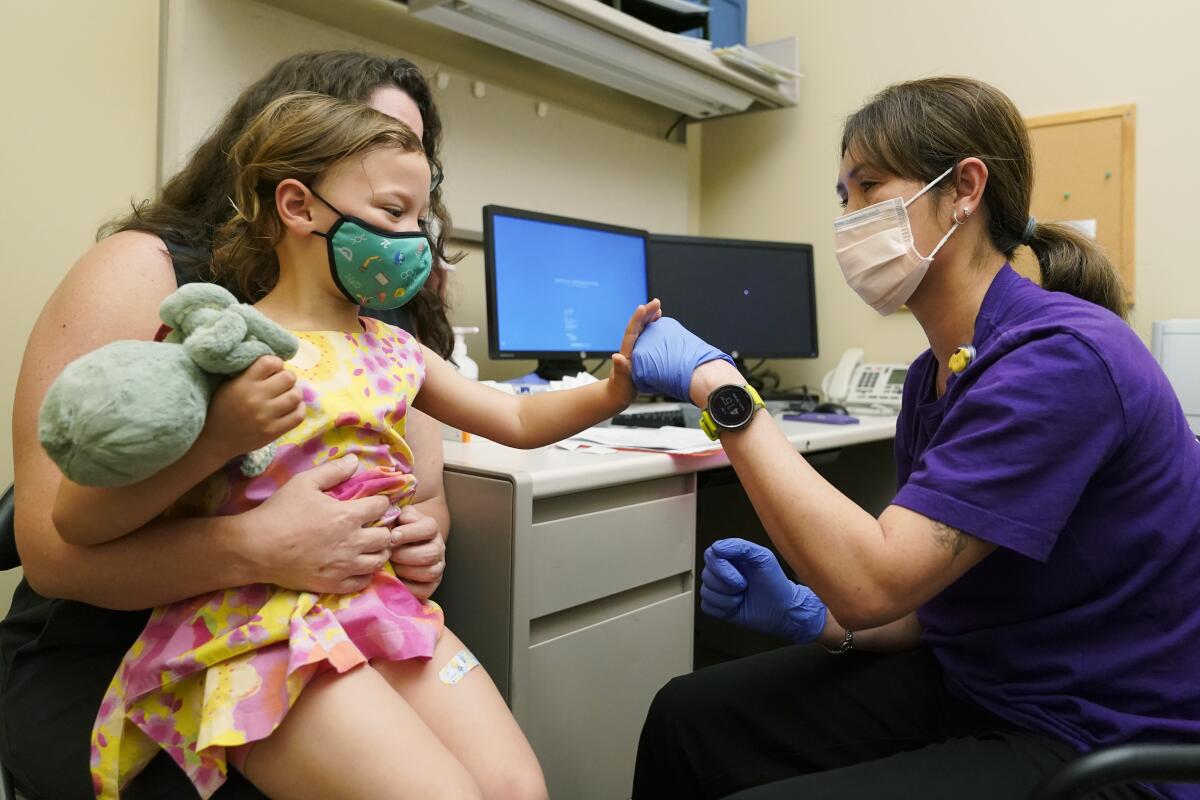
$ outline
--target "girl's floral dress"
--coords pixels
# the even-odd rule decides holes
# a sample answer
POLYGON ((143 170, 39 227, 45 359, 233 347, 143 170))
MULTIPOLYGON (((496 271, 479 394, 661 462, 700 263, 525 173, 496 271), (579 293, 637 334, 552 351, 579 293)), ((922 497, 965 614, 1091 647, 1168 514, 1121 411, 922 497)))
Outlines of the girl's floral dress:
MULTIPOLYGON (((125 656, 103 700, 93 732, 91 754, 93 782, 98 798, 111 799, 162 749, 189 775, 202 798, 207 798, 226 780, 226 748, 261 740, 275 731, 310 679, 327 670, 343 672, 375 658, 398 660, 431 656, 442 629, 442 613, 435 603, 418 601, 387 566, 361 592, 345 595, 307 593, 261 583, 215 592, 155 609, 144 631, 125 656)), ((264 474, 248 479, 234 465, 216 474, 179 502, 171 513, 182 516, 238 514, 264 502, 292 476, 352 452, 359 458, 357 474, 327 493, 340 500, 383 494, 393 502, 379 524, 391 522, 416 493, 412 453, 404 438, 407 412, 426 373, 420 347, 408 333, 372 319, 361 318, 362 333, 297 332, 301 349, 286 366, 296 374, 308 412, 304 422, 278 440, 276 457, 264 474)))

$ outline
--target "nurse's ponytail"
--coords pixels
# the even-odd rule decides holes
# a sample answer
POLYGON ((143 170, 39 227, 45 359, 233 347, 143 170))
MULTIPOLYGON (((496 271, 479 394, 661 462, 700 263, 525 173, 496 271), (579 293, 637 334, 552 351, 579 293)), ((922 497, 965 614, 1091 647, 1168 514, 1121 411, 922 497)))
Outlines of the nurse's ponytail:
POLYGON ((1038 223, 1027 243, 1037 259, 1042 275, 1042 286, 1048 290, 1068 293, 1109 309, 1124 319, 1129 312, 1124 287, 1120 277, 1102 248, 1091 238, 1066 225, 1038 223))
MULTIPOLYGON (((996 88, 981 81, 960 77, 938 77, 897 84, 886 88, 846 120, 842 140, 842 155, 849 151, 857 161, 896 176, 928 183, 964 158, 977 157, 987 165, 989 175, 979 211, 986 211, 988 236, 994 247, 1010 260, 1018 247, 1027 244, 1036 256, 1045 289, 1066 292, 1106 308, 1125 318, 1129 309, 1120 277, 1100 245, 1065 225, 1031 223, 1029 212, 1033 180, 1032 154, 1025 122, 1010 99, 996 88)), ((932 191, 953 191, 951 182, 932 191)))

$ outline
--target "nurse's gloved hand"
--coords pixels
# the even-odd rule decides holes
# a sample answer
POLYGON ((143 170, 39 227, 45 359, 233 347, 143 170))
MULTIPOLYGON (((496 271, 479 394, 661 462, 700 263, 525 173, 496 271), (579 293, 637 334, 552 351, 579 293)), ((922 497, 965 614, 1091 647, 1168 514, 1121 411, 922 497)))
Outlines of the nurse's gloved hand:
POLYGON ((697 337, 672 318, 662 317, 644 328, 633 349, 632 364, 633 382, 639 392, 664 394, 676 400, 688 401, 693 373, 699 365, 721 358, 733 366, 731 357, 697 337))
POLYGON ((793 582, 787 578, 774 554, 766 548, 742 539, 733 538, 716 541, 704 553, 705 566, 702 572, 701 608, 704 613, 756 631, 785 638, 798 643, 808 643, 816 640, 824 629, 827 617, 826 605, 807 587, 793 582))

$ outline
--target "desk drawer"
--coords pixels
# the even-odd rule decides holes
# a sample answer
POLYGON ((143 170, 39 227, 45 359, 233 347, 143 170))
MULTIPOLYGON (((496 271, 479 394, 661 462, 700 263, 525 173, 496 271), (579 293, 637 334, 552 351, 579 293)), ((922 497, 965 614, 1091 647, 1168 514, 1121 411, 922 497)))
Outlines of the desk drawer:
POLYGON ((532 525, 528 551, 530 602, 529 618, 533 619, 692 570, 696 525, 695 495, 689 493, 554 519, 532 525))
POLYGON ((691 671, 693 594, 687 591, 529 648, 528 655, 528 680, 514 709, 543 767, 551 797, 573 800, 620 800, 629 796, 639 732, 654 695, 671 678, 691 671))

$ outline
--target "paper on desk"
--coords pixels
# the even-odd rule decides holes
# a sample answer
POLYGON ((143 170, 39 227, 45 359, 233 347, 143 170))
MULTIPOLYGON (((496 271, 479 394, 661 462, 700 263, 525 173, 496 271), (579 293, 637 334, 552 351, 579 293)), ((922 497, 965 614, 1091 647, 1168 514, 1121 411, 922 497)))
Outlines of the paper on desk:
POLYGON ((601 445, 575 440, 565 440, 555 443, 559 448, 571 451, 594 455, 606 455, 620 452, 613 448, 601 445))
POLYGON ((699 429, 665 426, 660 428, 611 427, 596 427, 590 428, 559 444, 567 449, 576 449, 567 446, 574 442, 595 444, 625 450, 640 450, 682 455, 690 455, 720 451, 720 442, 713 442, 699 429))

